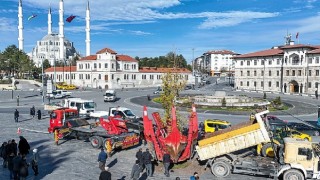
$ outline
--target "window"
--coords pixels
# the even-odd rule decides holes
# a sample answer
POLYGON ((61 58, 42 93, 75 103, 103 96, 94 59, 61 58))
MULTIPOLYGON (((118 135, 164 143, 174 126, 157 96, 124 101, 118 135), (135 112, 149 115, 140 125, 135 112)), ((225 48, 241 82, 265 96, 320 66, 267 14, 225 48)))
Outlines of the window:
POLYGON ((114 64, 112 62, 112 69, 114 69, 114 64))
POLYGON ((319 76, 319 70, 316 70, 316 76, 319 76))
POLYGON ((249 88, 249 81, 247 81, 247 85, 249 88))
POLYGON ((94 69, 98 68, 97 67, 97 64, 95 62, 94 64, 94 69))
POLYGON ((280 71, 278 69, 277 74, 278 77, 280 75, 280 71))
POLYGON ((308 63, 311 64, 312 64, 312 58, 308 58, 308 63))
POLYGON ((261 60, 261 65, 264 65, 264 60, 261 60))
POLYGON ((126 74, 124 74, 124 79, 126 79, 126 74))
POLYGON ((243 82, 241 80, 240 82, 240 86, 243 86, 243 82))
POLYGON ((99 63, 99 69, 101 69, 101 63, 99 63))
POLYGON ((308 82, 308 88, 311 88, 312 84, 311 86, 311 82, 308 82))
POLYGON ((277 65, 281 64, 280 63, 280 59, 277 59, 277 65))
POLYGON ((247 71, 247 76, 250 76, 250 71, 247 71))
POLYGON ((243 71, 240 71, 240 75, 243 76, 243 71))
POLYGON ((276 82, 276 87, 279 87, 279 81, 276 82))
POLYGON ((301 76, 302 72, 301 70, 298 70, 298 76, 301 76))
POLYGON ((269 74, 270 77, 272 74, 270 69, 269 74))
POLYGON ((292 76, 295 76, 295 70, 292 70, 292 76))
POLYGON ((99 74, 98 77, 98 79, 101 79, 101 74, 99 74))
POLYGON ((271 84, 272 84, 270 80, 268 83, 269 88, 270 86, 271 88, 271 84))
POLYGON ((319 57, 316 57, 316 64, 319 64, 319 57))
POLYGON ((263 81, 261 81, 261 87, 265 86, 264 85, 263 81))
POLYGON ((150 79, 154 79, 154 76, 152 75, 150 75, 150 79))
POLYGON ((247 66, 250 66, 250 61, 247 61, 247 66))
POLYGON ((240 61, 240 65, 243 66, 243 61, 240 61))
POLYGON ((309 70, 309 76, 312 76, 312 70, 309 70))
POLYGON ((272 65, 272 60, 270 60, 268 61, 269 65, 272 65))
POLYGON ((114 78, 114 74, 112 74, 111 77, 112 81, 114 78))
POLYGON ((257 60, 254 60, 254 65, 257 65, 257 60))
POLYGON ((254 87, 256 87, 257 83, 258 82, 254 81, 254 87))
POLYGON ((108 66, 108 63, 105 63, 105 67, 107 70, 108 66))
POLYGON ((286 76, 289 76, 290 75, 289 70, 286 70, 286 76))
POLYGON ((261 73, 262 77, 264 75, 264 71, 262 69, 261 73))
POLYGON ((254 76, 257 76, 257 71, 255 70, 254 72, 254 76))

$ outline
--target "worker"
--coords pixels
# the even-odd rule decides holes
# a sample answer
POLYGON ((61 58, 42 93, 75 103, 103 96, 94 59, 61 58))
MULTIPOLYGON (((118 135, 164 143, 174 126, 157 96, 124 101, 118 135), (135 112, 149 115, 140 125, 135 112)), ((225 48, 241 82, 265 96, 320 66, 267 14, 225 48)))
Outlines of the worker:
POLYGON ((143 172, 144 167, 143 166, 143 155, 142 148, 139 148, 138 152, 136 153, 136 157, 139 162, 140 170, 140 172, 143 172))
POLYGON ((105 170, 105 166, 107 157, 107 155, 104 150, 105 149, 101 148, 101 151, 98 156, 99 168, 102 170, 100 171, 104 171, 105 170))
POLYGON ((151 152, 150 154, 148 147, 145 152, 143 154, 143 161, 146 168, 148 178, 149 177, 153 177, 152 166, 152 157, 151 152))
POLYGON ((164 174, 168 177, 170 177, 169 170, 170 165, 171 161, 170 154, 166 152, 163 157, 163 163, 165 171, 165 173, 164 174))
POLYGON ((39 158, 38 151, 37 149, 33 149, 33 154, 32 163, 31 161, 32 168, 34 172, 34 175, 37 176, 39 174, 38 169, 38 164, 39 158))
POLYGON ((131 174, 130 178, 133 180, 139 180, 141 169, 139 164, 140 164, 139 160, 136 160, 134 166, 132 168, 131 174))
POLYGON ((250 121, 254 121, 255 120, 255 116, 252 112, 250 116, 250 121))
POLYGON ((33 105, 31 109, 30 107, 30 114, 33 119, 35 115, 35 107, 33 105))

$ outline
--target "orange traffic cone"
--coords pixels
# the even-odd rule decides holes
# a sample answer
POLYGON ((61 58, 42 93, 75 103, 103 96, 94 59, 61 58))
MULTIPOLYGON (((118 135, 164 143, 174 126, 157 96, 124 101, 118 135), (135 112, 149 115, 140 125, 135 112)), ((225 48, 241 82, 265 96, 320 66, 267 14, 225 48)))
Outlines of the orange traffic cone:
POLYGON ((21 134, 21 129, 19 127, 17 130, 17 134, 21 134))

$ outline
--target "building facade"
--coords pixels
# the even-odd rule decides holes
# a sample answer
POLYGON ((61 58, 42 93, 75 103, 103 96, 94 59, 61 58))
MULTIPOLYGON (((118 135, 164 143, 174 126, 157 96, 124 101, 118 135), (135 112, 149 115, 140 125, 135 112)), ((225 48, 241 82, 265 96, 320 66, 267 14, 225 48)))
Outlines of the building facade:
POLYGON ((209 51, 203 54, 206 63, 210 72, 211 76, 218 75, 218 77, 221 73, 226 72, 233 72, 235 67, 235 65, 232 57, 239 54, 234 53, 233 51, 225 50, 212 50, 214 51, 209 51))
POLYGON ((54 63, 59 61, 60 62, 64 60, 66 64, 70 64, 68 63, 71 62, 74 57, 78 56, 78 55, 75 48, 74 49, 73 43, 68 40, 64 37, 63 52, 63 57, 60 57, 60 50, 59 45, 60 47, 60 42, 59 38, 57 34, 52 33, 45 36, 39 41, 37 41, 37 45, 33 49, 31 54, 31 58, 38 67, 41 67, 43 60, 47 59, 52 67, 53 65, 54 67, 54 63))
POLYGON ((119 89, 123 88, 146 87, 156 87, 162 85, 162 78, 163 74, 168 72, 179 73, 182 79, 186 80, 188 84, 195 84, 195 79, 191 71, 183 68, 165 68, 147 67, 139 68, 139 64, 138 61, 131 57, 126 55, 118 55, 113 49, 105 48, 95 53, 97 54, 84 57, 77 61, 77 65, 76 66, 49 68, 44 71, 54 82, 64 82, 81 87, 85 87, 107 89, 119 89))
POLYGON ((319 70, 320 64, 319 60, 320 56, 320 46, 299 44, 295 45, 290 39, 286 45, 275 47, 269 49, 247 54, 240 55, 233 57, 235 62, 235 88, 244 90, 267 91, 271 92, 294 93, 315 94, 315 91, 318 90, 318 84, 320 81, 319 70))

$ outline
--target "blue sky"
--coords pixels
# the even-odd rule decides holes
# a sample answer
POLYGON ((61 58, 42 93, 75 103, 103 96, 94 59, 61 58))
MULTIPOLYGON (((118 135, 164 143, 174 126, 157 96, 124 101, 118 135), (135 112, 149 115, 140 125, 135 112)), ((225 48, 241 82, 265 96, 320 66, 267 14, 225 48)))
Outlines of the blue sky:
MULTIPOLYGON (((191 63, 194 47, 194 57, 201 56, 205 51, 226 49, 242 54, 267 49, 277 45, 282 45, 287 31, 292 34, 293 40, 299 31, 299 43, 320 45, 320 0, 197 0, 90 0, 91 16, 91 55, 99 50, 106 47, 113 49, 119 54, 124 54, 134 57, 154 57, 166 54, 171 51, 181 54, 191 63)), ((29 53, 39 40, 47 34, 47 14, 50 2, 52 10, 53 32, 58 33, 58 6, 59 0, 22 0, 24 20, 24 40, 25 52, 29 53), (37 14, 37 17, 28 22, 27 18, 33 14, 37 14)), ((87 0, 64 0, 64 19, 71 15, 78 16, 70 23, 65 22, 65 37, 74 43, 75 47, 81 54, 85 54, 85 12, 87 0)), ((18 46, 18 19, 17 14, 18 0, 1 0, 0 15, 0 50, 2 51, 8 46, 14 44, 18 46)))

